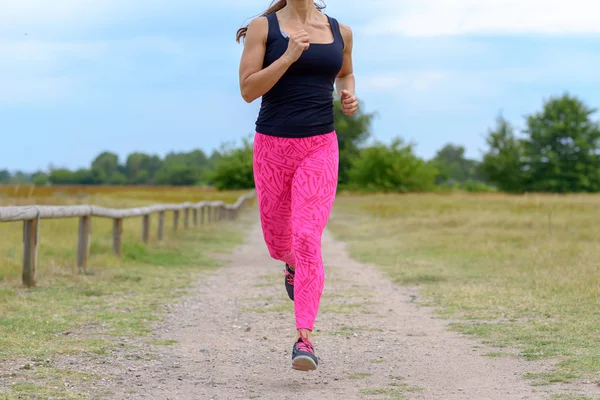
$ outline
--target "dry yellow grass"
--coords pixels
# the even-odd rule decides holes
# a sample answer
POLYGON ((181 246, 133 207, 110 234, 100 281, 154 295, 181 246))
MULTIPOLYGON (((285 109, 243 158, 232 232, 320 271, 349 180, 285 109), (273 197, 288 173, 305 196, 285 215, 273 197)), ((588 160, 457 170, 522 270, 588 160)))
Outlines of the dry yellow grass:
POLYGON ((438 306, 442 315, 458 319, 455 329, 485 337, 498 346, 516 346, 526 358, 556 358, 561 360, 560 369, 554 373, 533 377, 545 382, 583 377, 596 379, 600 372, 600 247, 600 195, 575 195, 565 196, 543 195, 510 196, 497 194, 473 195, 462 194, 444 195, 376 195, 366 196, 345 194, 339 197, 330 226, 338 238, 349 243, 352 254, 358 260, 379 264, 397 282, 408 285, 420 285, 430 304, 438 306))
MULTIPOLYGON (((77 186, 41 187, 21 185, 0 186, 0 206, 8 206, 37 204, 44 205, 63 205, 90 204, 113 208, 127 208, 162 203, 198 202, 204 200, 222 200, 228 203, 234 203, 244 192, 219 192, 212 190, 190 187, 159 187, 77 186)), ((41 220, 38 262, 38 282, 42 285, 51 285, 54 278, 76 273, 76 265, 78 222, 77 218, 53 220, 41 220)), ((23 253, 22 236, 23 222, 0 222, 0 286, 16 286, 20 284, 23 253)), ((92 218, 92 238, 90 256, 91 268, 108 265, 118 265, 120 261, 111 255, 112 219, 92 218)), ((140 241, 142 224, 141 217, 124 220, 124 246, 140 241)), ((155 215, 152 224, 151 245, 155 245, 157 220, 155 215)), ((167 214, 167 235, 172 234, 169 230, 173 218, 167 214)))

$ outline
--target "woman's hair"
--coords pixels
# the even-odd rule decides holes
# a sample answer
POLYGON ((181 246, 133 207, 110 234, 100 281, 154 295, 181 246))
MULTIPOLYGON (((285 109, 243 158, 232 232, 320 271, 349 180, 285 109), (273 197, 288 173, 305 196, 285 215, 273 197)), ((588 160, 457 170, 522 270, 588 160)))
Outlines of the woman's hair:
MULTIPOLYGON (((263 17, 280 10, 284 8, 287 4, 287 0, 274 0, 266 11, 259 16, 263 17)), ((238 43, 246 37, 247 29, 248 31, 248 26, 244 26, 237 31, 236 40, 238 43)), ((320 4, 315 3, 316 9, 321 10, 325 8, 324 3, 320 4)))

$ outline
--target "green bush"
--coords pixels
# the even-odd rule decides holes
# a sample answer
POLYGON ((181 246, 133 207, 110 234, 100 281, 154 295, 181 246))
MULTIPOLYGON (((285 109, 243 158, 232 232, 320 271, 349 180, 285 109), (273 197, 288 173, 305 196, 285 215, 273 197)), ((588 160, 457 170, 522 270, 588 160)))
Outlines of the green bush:
POLYGON ((250 189, 254 188, 253 163, 253 145, 249 138, 245 138, 241 147, 236 147, 232 145, 225 145, 216 158, 214 170, 209 175, 209 182, 219 190, 235 190, 250 189))
POLYGON ((497 190, 496 188, 485 183, 480 181, 475 181, 471 180, 466 182, 462 185, 464 190, 468 192, 496 192, 497 190))
POLYGON ((404 193, 409 192, 421 192, 433 190, 437 171, 431 163, 426 162, 414 154, 412 144, 404 144, 401 138, 397 138, 388 146, 378 142, 373 145, 362 150, 349 172, 350 181, 348 188, 360 190, 404 193))

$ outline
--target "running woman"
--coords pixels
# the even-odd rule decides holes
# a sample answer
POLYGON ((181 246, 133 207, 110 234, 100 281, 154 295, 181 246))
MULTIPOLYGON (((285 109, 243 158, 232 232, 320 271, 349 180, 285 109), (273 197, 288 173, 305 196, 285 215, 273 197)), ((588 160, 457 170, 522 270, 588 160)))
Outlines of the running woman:
POLYGON ((297 336, 292 351, 292 368, 303 371, 316 370, 318 363, 311 337, 319 307, 325 279, 321 248, 321 239, 333 205, 337 189, 339 156, 338 141, 334 126, 333 91, 336 86, 345 115, 353 115, 358 111, 352 62, 352 30, 322 12, 324 6, 316 4, 311 0, 282 0, 273 2, 265 13, 237 32, 237 40, 245 39, 239 74, 241 95, 248 104, 262 96, 262 102, 256 125, 253 166, 261 223, 265 241, 271 257, 284 263, 285 286, 289 297, 294 303, 297 336))

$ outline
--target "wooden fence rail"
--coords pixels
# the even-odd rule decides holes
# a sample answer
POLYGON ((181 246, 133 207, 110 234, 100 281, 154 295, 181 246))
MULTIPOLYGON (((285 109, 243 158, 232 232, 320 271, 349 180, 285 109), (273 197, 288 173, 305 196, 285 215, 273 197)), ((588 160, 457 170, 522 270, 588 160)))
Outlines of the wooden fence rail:
POLYGON ((157 239, 161 242, 164 238, 165 212, 173 211, 173 229, 178 230, 181 211, 183 211, 185 229, 190 228, 190 214, 194 215, 192 225, 196 226, 225 219, 234 220, 240 211, 256 194, 252 192, 240 197, 235 204, 230 205, 221 201, 177 204, 162 204, 139 208, 123 209, 112 209, 89 205, 67 206, 34 206, 0 207, 0 222, 23 221, 23 270, 22 274, 23 284, 29 287, 36 286, 37 251, 39 239, 39 225, 41 219, 79 218, 79 233, 77 257, 77 265, 80 272, 84 272, 87 268, 91 241, 91 223, 92 217, 113 218, 113 252, 120 257, 122 253, 123 220, 127 218, 142 217, 142 239, 144 243, 148 243, 150 236, 152 214, 158 213, 157 239))

